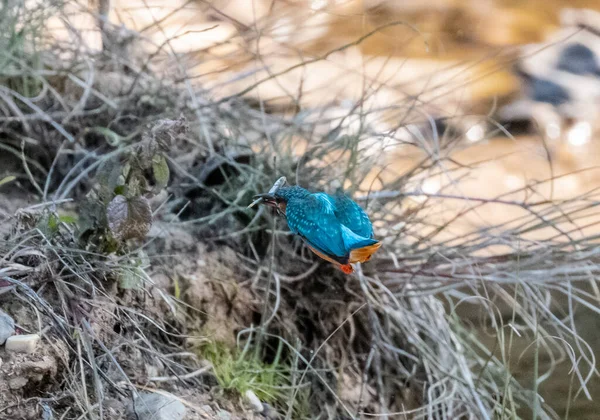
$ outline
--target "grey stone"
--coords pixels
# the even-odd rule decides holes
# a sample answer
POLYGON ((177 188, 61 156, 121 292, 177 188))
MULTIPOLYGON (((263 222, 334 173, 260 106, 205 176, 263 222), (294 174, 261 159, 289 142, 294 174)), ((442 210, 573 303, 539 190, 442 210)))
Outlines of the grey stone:
POLYGON ((14 320, 8 315, 4 312, 0 310, 0 345, 3 345, 9 337, 15 334, 15 327, 14 320))
POLYGON ((216 418, 220 420, 231 420, 232 417, 230 413, 224 410, 220 410, 217 414, 217 416, 216 418))
POLYGON ((16 376, 18 377, 10 378, 8 381, 8 385, 11 390, 17 390, 21 389, 25 387, 29 381, 28 378, 21 376, 16 376))
POLYGON ((205 414, 209 416, 214 416, 214 411, 210 405, 204 405, 200 407, 202 411, 204 411, 205 414))
POLYGON ((186 407, 173 396, 154 393, 141 393, 138 398, 135 399, 134 407, 132 407, 130 418, 136 418, 147 420, 182 420, 186 413, 186 407))

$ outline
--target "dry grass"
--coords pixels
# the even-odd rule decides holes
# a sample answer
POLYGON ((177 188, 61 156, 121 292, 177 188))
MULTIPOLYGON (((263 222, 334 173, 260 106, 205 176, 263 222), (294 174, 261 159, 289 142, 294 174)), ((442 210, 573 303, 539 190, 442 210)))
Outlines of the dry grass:
MULTIPOLYGON (((171 254, 185 233, 215 249, 234 249, 239 264, 234 271, 236 286, 251 291, 261 304, 250 308, 257 322, 237 332, 242 369, 278 365, 277 375, 259 375, 277 397, 269 402, 286 418, 554 418, 558 417, 539 394, 539 387, 562 362, 570 364, 570 398, 592 396, 587 384, 597 371, 593 351, 580 336, 575 316, 581 306, 598 313, 600 253, 595 235, 581 233, 599 202, 595 192, 568 200, 515 200, 501 196, 483 199, 456 194, 452 186, 469 171, 452 160, 452 153, 466 146, 460 136, 438 133, 432 120, 424 116, 423 130, 407 140, 402 120, 395 129, 381 132, 373 121, 390 112, 357 104, 334 116, 322 109, 308 109, 288 117, 266 113, 262 103, 253 108, 236 96, 217 100, 186 77, 184 64, 166 45, 155 46, 151 53, 136 53, 149 46, 145 38, 105 25, 104 48, 93 51, 70 25, 78 3, 43 5, 30 10, 17 1, 14 15, 2 8, 0 25, 9 25, 19 37, 4 37, 0 73, 0 147, 15 158, 5 175, 17 176, 11 190, 25 192, 41 203, 13 219, 13 232, 0 244, 0 302, 17 301, 35 310, 45 342, 64 342, 70 352, 45 404, 64 418, 111 418, 102 402, 107 395, 126 399, 148 384, 174 391, 179 387, 211 392, 211 372, 202 361, 209 353, 187 351, 190 336, 199 332, 187 327, 203 316, 185 304, 175 284, 152 285, 151 275, 162 265, 173 271, 174 262, 194 254, 171 254), (109 252, 97 242, 85 244, 77 238, 77 225, 64 211, 84 216, 83 197, 97 184, 96 170, 112 158, 124 159, 157 119, 187 117, 189 131, 176 139, 168 154, 171 186, 153 201, 155 219, 166 233, 152 236, 144 243, 125 243, 109 252), (366 206, 385 245, 374 260, 348 278, 317 260, 265 209, 247 210, 252 194, 268 190, 280 175, 291 183, 330 191, 342 185, 366 206), (377 192, 363 186, 387 151, 381 145, 399 145, 422 156, 420 163, 400 176, 381 178, 377 192), (522 208, 522 218, 469 233, 452 233, 458 219, 488 205, 522 208), (44 25, 50 12, 61 15, 71 32, 69 43, 45 39, 44 25), (530 358, 536 371, 532 385, 516 379, 514 369, 522 358, 530 358), (422 179, 438 173, 447 180, 436 194, 421 191, 422 179), (440 224, 431 223, 449 200, 465 204, 440 224), (144 287, 118 288, 124 277, 137 279, 144 287), (524 354, 515 354, 516 340, 530 341, 524 354), (146 365, 161 366, 161 375, 143 374, 146 365), (482 336, 471 322, 479 321, 489 334, 482 336)), ((399 113, 416 105, 412 97, 391 111, 399 113)), ((526 188, 534 189, 555 181, 548 178, 526 188)), ((381 87, 366 86, 365 99, 381 87)), ((234 359, 212 355, 213 361, 234 359)))

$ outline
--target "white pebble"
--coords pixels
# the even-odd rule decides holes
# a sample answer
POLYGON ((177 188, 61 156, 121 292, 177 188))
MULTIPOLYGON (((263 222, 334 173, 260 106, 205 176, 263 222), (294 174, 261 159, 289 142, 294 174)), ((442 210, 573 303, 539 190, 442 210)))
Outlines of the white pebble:
POLYGON ((245 391, 245 396, 247 400, 252 407, 253 410, 258 413, 262 413, 264 409, 264 407, 261 401, 260 400, 253 391, 249 390, 245 391))
POLYGON ((40 336, 37 334, 32 334, 28 335, 17 335, 10 337, 6 340, 5 346, 6 352, 27 353, 33 353, 35 350, 40 340, 40 336))

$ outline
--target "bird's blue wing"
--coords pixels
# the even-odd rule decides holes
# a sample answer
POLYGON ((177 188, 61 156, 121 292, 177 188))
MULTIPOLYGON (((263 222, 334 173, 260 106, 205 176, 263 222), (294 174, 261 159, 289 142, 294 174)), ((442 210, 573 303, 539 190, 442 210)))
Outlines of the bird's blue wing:
POLYGON ((335 215, 342 225, 346 226, 348 228, 354 233, 362 237, 369 238, 373 238, 373 230, 371 222, 365 211, 355 202, 347 196, 343 194, 337 194, 333 197, 328 196, 334 202, 335 210, 335 215))
POLYGON ((321 252, 338 260, 342 260, 348 256, 349 252, 346 246, 342 232, 342 226, 335 216, 333 203, 318 193, 302 199, 292 199, 287 203, 286 210, 286 216, 289 228, 293 232, 300 235, 309 245, 321 252))

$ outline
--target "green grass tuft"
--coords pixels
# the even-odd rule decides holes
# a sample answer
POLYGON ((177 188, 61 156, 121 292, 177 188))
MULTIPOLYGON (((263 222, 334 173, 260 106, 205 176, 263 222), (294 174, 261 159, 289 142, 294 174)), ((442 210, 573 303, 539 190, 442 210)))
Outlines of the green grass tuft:
MULTIPOLYGON (((293 367, 282 360, 282 344, 278 347, 273 363, 266 363, 256 357, 254 351, 232 349, 221 343, 212 341, 205 345, 199 350, 202 356, 213 365, 213 373, 221 389, 227 392, 232 392, 241 396, 247 391, 252 391, 264 403, 287 410, 287 405, 294 393, 295 388, 292 383, 292 373, 293 367)), ((294 418, 309 418, 307 403, 308 393, 298 391, 293 402, 294 418)))

